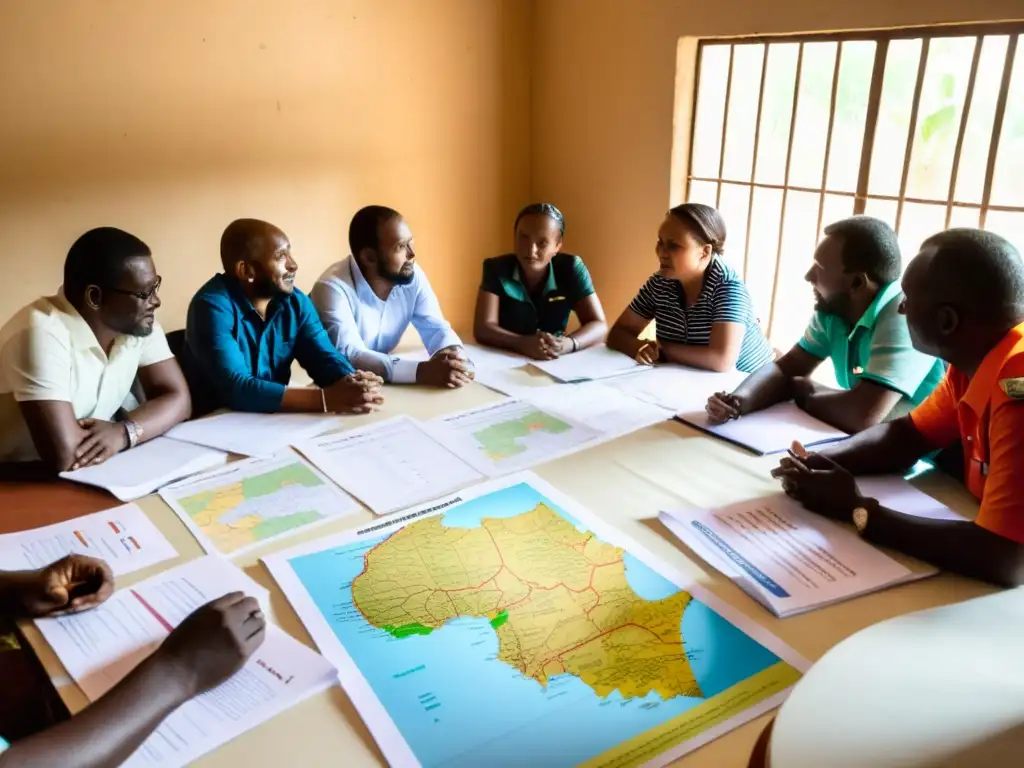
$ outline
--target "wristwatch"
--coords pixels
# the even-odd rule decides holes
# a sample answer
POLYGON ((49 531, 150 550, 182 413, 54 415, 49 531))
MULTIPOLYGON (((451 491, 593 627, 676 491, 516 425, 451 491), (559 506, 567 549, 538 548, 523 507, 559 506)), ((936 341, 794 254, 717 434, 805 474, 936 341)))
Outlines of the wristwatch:
POLYGON ((858 533, 859 534, 863 534, 868 524, 869 518, 869 510, 865 506, 861 506, 854 509, 852 513, 852 519, 858 533))

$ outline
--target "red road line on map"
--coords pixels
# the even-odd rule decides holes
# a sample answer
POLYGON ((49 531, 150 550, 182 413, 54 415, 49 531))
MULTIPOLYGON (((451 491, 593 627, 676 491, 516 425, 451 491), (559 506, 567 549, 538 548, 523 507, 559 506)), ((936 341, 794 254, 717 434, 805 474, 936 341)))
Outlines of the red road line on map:
POLYGON ((588 644, 600 639, 605 636, 611 634, 627 627, 633 627, 647 632, 653 635, 660 642, 665 643, 653 630, 631 622, 629 623, 621 624, 613 628, 600 633, 596 636, 574 646, 564 650, 549 659, 544 661, 545 664, 552 659, 557 659, 561 662, 562 656, 588 644))

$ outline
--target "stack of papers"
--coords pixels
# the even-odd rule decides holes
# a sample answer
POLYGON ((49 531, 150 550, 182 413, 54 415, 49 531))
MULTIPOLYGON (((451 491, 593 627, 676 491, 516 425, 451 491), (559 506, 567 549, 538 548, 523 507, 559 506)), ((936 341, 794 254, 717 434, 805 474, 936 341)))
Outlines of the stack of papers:
POLYGON ((646 366, 623 354, 613 350, 602 344, 548 361, 533 361, 532 365, 542 370, 550 376, 562 382, 569 383, 614 377, 643 369, 650 370, 651 366, 646 366))
POLYGON ((235 462, 223 469, 197 476, 164 488, 160 494, 193 534, 205 551, 233 557, 282 537, 353 514, 359 510, 357 503, 293 451, 289 450, 268 459, 251 459, 235 462))
MULTIPOLYGON (((235 590, 266 600, 266 592, 221 558, 207 557, 182 565, 118 592, 96 610, 35 622, 70 675, 92 702, 100 698, 161 644, 170 632, 198 607, 235 590)), ((334 684, 337 672, 326 660, 273 625, 267 625, 266 640, 239 672, 217 687, 183 704, 159 726, 124 765, 175 768, 188 764, 314 694, 334 684)))
POLYGON ((152 440, 116 455, 101 464, 69 472, 59 473, 61 478, 105 489, 122 501, 130 501, 144 496, 173 481, 227 462, 228 455, 222 451, 169 439, 165 437, 157 437, 152 440))
MULTIPOLYGON (((804 509, 801 505, 782 493, 713 510, 675 510, 662 512, 659 519, 688 547, 781 619, 935 574, 937 569, 923 564, 908 568, 865 541, 850 526, 844 526, 804 509)), ((921 511, 929 517, 946 517, 937 511, 942 505, 898 478, 861 483, 861 492, 873 494, 883 505, 899 510, 900 500, 921 511)))
POLYGON ((745 415, 740 418, 716 425, 710 423, 706 411, 700 410, 680 414, 677 418, 688 424, 717 437, 762 455, 787 451, 794 442, 800 442, 805 448, 845 439, 847 434, 807 414, 790 401, 776 405, 761 411, 745 415))
POLYGON ((329 478, 360 500, 378 515, 395 511, 439 496, 482 480, 483 475, 436 440, 418 422, 407 416, 400 416, 368 427, 317 438, 295 446, 329 478))
POLYGON ((177 552, 143 512, 133 504, 129 504, 40 528, 0 536, 0 570, 10 571, 40 569, 70 554, 87 555, 105 560, 117 577, 178 557, 177 552))
POLYGON ((342 416, 316 414, 272 414, 228 412, 180 424, 167 432, 166 436, 175 440, 206 446, 245 456, 270 457, 297 442, 308 439, 340 427, 343 422, 342 416))

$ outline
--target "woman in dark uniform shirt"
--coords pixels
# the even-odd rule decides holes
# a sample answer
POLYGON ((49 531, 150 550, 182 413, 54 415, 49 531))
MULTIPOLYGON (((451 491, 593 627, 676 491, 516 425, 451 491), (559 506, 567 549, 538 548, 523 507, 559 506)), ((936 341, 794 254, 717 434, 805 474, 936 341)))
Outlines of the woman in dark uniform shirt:
POLYGON ((515 253, 484 260, 482 280, 475 311, 474 335, 478 343, 509 350, 538 360, 553 359, 603 342, 607 333, 605 317, 587 269, 579 256, 560 252, 564 230, 564 216, 554 205, 539 203, 524 207, 515 221, 515 253), (570 315, 575 312, 580 327, 567 336, 566 331, 570 315))

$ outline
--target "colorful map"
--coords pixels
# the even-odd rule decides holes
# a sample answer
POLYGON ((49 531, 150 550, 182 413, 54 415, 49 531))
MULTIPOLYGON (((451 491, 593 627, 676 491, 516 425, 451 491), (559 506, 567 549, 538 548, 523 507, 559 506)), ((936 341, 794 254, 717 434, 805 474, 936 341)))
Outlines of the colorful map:
MULTIPOLYGON (((304 618, 320 648, 330 657, 331 644, 339 642, 400 732, 419 766, 467 768, 482 766, 638 766, 669 752, 792 685, 801 674, 771 651, 623 549, 607 543, 530 483, 518 482, 453 505, 442 514, 412 522, 392 533, 373 527, 342 544, 310 545, 310 553, 282 556, 333 635, 329 642, 304 618)), ((393 754, 385 740, 380 744, 392 766, 412 764, 393 754)))
POLYGON ((441 430, 435 435, 447 447, 480 472, 491 476, 525 468, 583 448, 602 437, 602 433, 590 427, 552 414, 526 401, 511 399, 434 420, 441 430))
POLYGON ((356 509, 355 503, 292 453, 287 460, 266 460, 256 459, 232 465, 230 475, 223 470, 212 473, 209 481, 188 484, 178 491, 162 492, 165 498, 215 549, 223 554, 233 554, 310 525, 356 509))
POLYGON ((474 438, 492 461, 500 461, 527 451, 524 439, 537 432, 545 432, 556 435, 570 431, 573 426, 553 416, 536 410, 522 416, 490 425, 473 433, 474 438))

